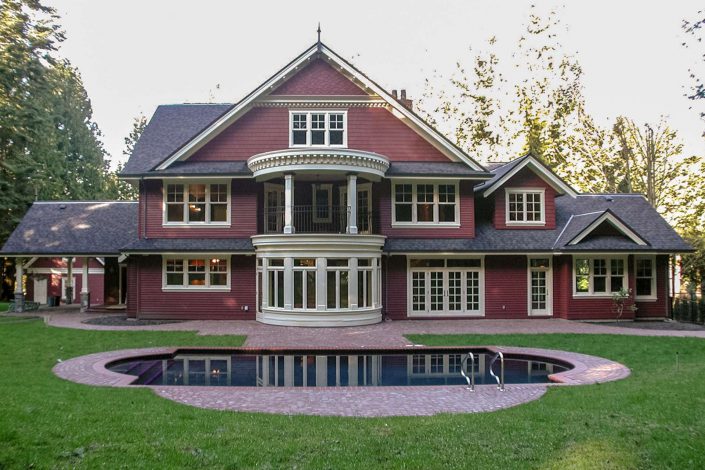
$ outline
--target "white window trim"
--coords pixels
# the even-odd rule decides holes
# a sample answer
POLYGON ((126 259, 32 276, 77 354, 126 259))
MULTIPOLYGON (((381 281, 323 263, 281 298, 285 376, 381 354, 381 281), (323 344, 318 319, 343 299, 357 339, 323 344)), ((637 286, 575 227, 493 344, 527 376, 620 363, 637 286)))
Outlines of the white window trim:
POLYGON ((231 209, 232 205, 231 180, 200 180, 196 179, 192 180, 165 180, 162 181, 162 208, 163 218, 162 227, 196 227, 219 228, 229 228, 231 225, 231 209), (186 187, 191 184, 202 184, 206 185, 206 219, 210 218, 210 185, 213 184, 225 184, 227 189, 226 221, 222 222, 211 222, 207 220, 203 222, 188 222, 188 194, 186 187), (184 202, 175 204, 182 204, 184 212, 184 222, 169 222, 167 219, 167 196, 168 198, 167 189, 170 184, 178 185, 182 185, 184 193, 184 202))
POLYGON ((543 256, 533 255, 531 256, 527 256, 527 291, 528 299, 527 308, 528 316, 553 316, 553 260, 551 255, 543 256), (541 270, 546 271, 546 283, 547 289, 546 310, 538 310, 533 314, 532 306, 533 302, 532 295, 532 282, 531 275, 532 269, 541 270), (548 268, 531 268, 531 259, 549 259, 549 264, 548 268))
POLYGON ((294 286, 297 284, 295 278, 298 274, 302 276, 302 304, 306 307, 295 307, 295 299, 292 305, 292 310, 299 311, 317 311, 317 294, 318 284, 317 279, 314 278, 314 289, 316 292, 312 306, 309 306, 307 300, 308 293, 307 276, 307 272, 312 272, 317 273, 317 262, 316 258, 297 257, 293 259, 314 259, 314 266, 298 266, 294 265, 292 269, 292 292, 295 292, 294 286))
MULTIPOLYGON (((485 299, 486 295, 485 286, 485 261, 484 256, 460 256, 436 255, 434 256, 407 256, 407 314, 409 318, 418 317, 485 317, 485 299), (471 271, 479 273, 478 279, 479 287, 479 301, 478 310, 464 310, 451 312, 447 311, 433 312, 429 310, 421 311, 413 310, 413 272, 429 272, 431 271, 440 271, 444 272, 444 292, 446 289, 445 285, 447 278, 446 272, 451 271, 471 271), (447 267, 447 262, 446 260, 443 267, 434 267, 412 268, 411 263, 412 259, 465 259, 468 258, 480 260, 480 267, 447 267)), ((467 281, 461 287, 461 291, 462 305, 466 304, 467 296, 465 292, 467 281)), ((428 298, 431 294, 427 294, 427 303, 431 301, 428 298)), ((428 278, 425 283, 428 287, 428 278)))
POLYGON ((657 288, 657 280, 658 274, 657 270, 656 257, 655 255, 638 255, 634 257, 634 267, 635 287, 635 291, 634 293, 636 301, 654 301, 658 299, 657 288), (636 288, 637 272, 637 262, 641 259, 650 259, 652 263, 651 291, 653 293, 650 295, 637 295, 636 288))
POLYGON ((332 184, 312 184, 312 203, 313 215, 312 219, 314 223, 330 223, 332 220, 332 184), (317 190, 322 190, 328 192, 328 198, 327 211, 328 217, 319 217, 317 210, 318 206, 317 195, 317 190))
POLYGON ((186 291, 231 292, 231 256, 222 254, 210 254, 207 256, 199 256, 195 255, 185 256, 162 256, 162 291, 186 291), (206 260, 205 269, 205 276, 206 286, 192 286, 188 285, 188 261, 192 259, 206 260), (225 259, 227 264, 227 278, 225 286, 210 286, 210 260, 214 258, 225 259), (181 286, 167 285, 167 259, 179 259, 183 261, 183 280, 181 286))
POLYGON ((299 109, 297 110, 289 109, 289 148, 325 147, 336 148, 348 148, 348 125, 347 110, 339 109, 299 109), (324 144, 311 145, 311 114, 326 114, 325 122, 326 124, 324 138, 324 144), (330 124, 329 117, 330 114, 343 114, 343 144, 330 144, 329 141, 330 124), (306 144, 294 144, 293 139, 293 114, 306 114, 306 118, 307 126, 306 131, 307 135, 306 140, 306 144))
MULTIPOLYGON (((527 188, 505 188, 505 225, 510 226, 545 226, 546 224, 545 206, 546 206, 545 188, 539 188, 535 187, 527 188), (540 208, 541 208, 540 220, 528 221, 525 220, 521 221, 510 221, 510 203, 509 198, 510 194, 530 194, 540 194, 541 200, 540 208)), ((526 219, 526 197, 524 197, 524 219, 526 219)))
POLYGON ((609 288, 611 281, 611 259, 618 259, 623 260, 624 271, 623 280, 623 288, 627 289, 629 285, 629 272, 628 257, 624 256, 607 254, 604 255, 594 254, 588 255, 573 255, 572 272, 573 297, 580 298, 612 298, 611 291, 594 293, 593 290, 594 275, 593 270, 593 259, 605 259, 607 272, 606 277, 606 287, 609 288), (589 292, 577 292, 577 274, 576 265, 577 259, 587 259, 590 261, 589 288, 589 292))
POLYGON ((439 227, 450 228, 458 228, 461 226, 460 219, 460 201, 459 180, 417 180, 394 180, 391 185, 391 199, 392 227, 396 228, 412 227, 417 228, 435 228, 439 227), (433 210, 433 221, 427 222, 421 222, 417 221, 418 217, 417 210, 417 185, 424 184, 434 185, 433 210), (408 184, 412 186, 412 222, 396 222, 396 202, 395 197, 397 185, 403 185, 408 184), (451 185, 455 187, 455 222, 439 222, 439 185, 451 185))

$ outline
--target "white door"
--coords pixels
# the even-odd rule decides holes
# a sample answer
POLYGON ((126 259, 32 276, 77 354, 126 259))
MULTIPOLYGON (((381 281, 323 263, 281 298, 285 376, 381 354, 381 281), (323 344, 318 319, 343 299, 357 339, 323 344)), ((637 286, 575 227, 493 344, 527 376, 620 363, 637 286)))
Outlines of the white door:
POLYGON ((34 302, 42 304, 47 304, 47 278, 42 278, 40 279, 34 279, 34 302))
POLYGON ((528 304, 529 315, 552 315, 552 282, 551 261, 550 257, 543 257, 539 258, 528 258, 528 269, 529 273, 528 278, 528 289, 529 293, 528 304))
POLYGON ((265 186, 264 209, 265 215, 265 233, 282 233, 284 222, 284 187, 280 185, 266 183, 265 186))

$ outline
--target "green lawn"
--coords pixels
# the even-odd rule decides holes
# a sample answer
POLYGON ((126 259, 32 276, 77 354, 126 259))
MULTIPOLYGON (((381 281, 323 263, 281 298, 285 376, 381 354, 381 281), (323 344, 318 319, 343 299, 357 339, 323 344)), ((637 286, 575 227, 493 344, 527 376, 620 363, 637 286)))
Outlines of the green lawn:
POLYGON ((631 366, 634 374, 626 380, 602 385, 552 388, 542 399, 513 409, 475 415, 445 415, 427 418, 350 419, 317 417, 296 417, 211 411, 187 407, 155 396, 150 390, 89 387, 57 379, 50 370, 58 359, 111 349, 154 346, 239 345, 242 337, 202 337, 183 332, 84 331, 47 327, 40 321, 0 317, 0 468, 167 468, 172 467, 256 468, 443 468, 702 468, 705 457, 705 340, 691 339, 577 335, 448 336, 414 336, 414 341, 432 345, 493 344, 558 348, 608 357, 631 366), (680 352, 680 370, 675 370, 675 351, 680 352))
POLYGON ((10 303, 8 302, 0 301, 0 313, 6 312, 10 303))

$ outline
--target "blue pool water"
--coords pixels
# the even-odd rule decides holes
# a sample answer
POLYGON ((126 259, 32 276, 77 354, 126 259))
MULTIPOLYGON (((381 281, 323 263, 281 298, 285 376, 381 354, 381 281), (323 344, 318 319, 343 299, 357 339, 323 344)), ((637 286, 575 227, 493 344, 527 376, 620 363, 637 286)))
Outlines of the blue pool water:
MULTIPOLYGON (((374 351, 359 350, 331 351, 278 350, 274 351, 232 350, 198 350, 180 349, 175 354, 137 357, 108 364, 108 370, 136 376, 133 384, 149 385, 278 387, 407 386, 432 385, 460 385, 466 383, 460 372, 467 349, 415 348, 412 350, 374 351)), ((549 383, 549 375, 569 370, 570 364, 548 358, 505 355, 505 383, 549 383)), ((489 370, 494 353, 485 349, 472 349, 475 356, 475 384, 496 384, 489 370)), ((500 364, 497 360, 492 369, 499 376, 500 364)), ((471 367, 468 360, 466 371, 471 367)))

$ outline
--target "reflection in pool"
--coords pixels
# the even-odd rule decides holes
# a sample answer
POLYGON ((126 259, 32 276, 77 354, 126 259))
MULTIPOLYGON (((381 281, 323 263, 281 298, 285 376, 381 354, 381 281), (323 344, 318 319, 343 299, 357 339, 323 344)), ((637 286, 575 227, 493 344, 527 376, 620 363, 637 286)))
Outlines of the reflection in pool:
MULTIPOLYGON (((315 387, 382 386, 459 385, 466 383, 460 372, 464 366, 463 358, 469 349, 414 348, 414 350, 373 351, 359 350, 337 351, 266 351, 236 350, 210 351, 181 349, 172 355, 134 357, 109 364, 108 369, 114 372, 136 376, 135 385, 237 386, 254 387, 315 387)), ((542 357, 519 355, 505 355, 505 383, 549 383, 549 375, 569 370, 571 366, 564 362, 542 357)), ((474 348, 475 360, 475 384, 495 384, 489 369, 494 353, 486 349, 474 348)), ((493 371, 498 374, 500 364, 495 364, 493 371)))

